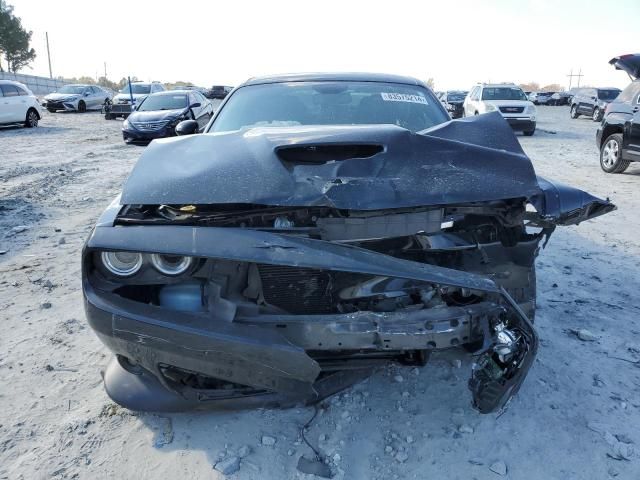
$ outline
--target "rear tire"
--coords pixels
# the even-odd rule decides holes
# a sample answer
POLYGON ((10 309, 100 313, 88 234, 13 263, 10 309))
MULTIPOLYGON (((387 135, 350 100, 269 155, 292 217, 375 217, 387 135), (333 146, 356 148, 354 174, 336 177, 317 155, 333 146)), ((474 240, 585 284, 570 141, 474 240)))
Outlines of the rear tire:
POLYGON ((609 136, 602 144, 600 152, 600 163, 602 170, 608 173, 621 173, 625 171, 631 162, 628 160, 622 160, 622 147, 623 137, 621 133, 616 133, 609 136))
POLYGON ((78 111, 79 113, 83 113, 86 112, 86 106, 85 102, 81 100, 78 104, 78 111))
POLYGON ((570 112, 570 116, 573 120, 574 119, 578 118, 579 115, 577 111, 577 104, 576 106, 575 104, 571 106, 570 112))
POLYGON ((32 108, 30 108, 27 112, 24 124, 26 128, 34 128, 38 126, 39 116, 36 110, 32 108))
POLYGON ((602 110, 601 112, 600 108, 596 107, 593 112, 592 116, 592 120, 595 122, 598 122, 602 120, 602 110))

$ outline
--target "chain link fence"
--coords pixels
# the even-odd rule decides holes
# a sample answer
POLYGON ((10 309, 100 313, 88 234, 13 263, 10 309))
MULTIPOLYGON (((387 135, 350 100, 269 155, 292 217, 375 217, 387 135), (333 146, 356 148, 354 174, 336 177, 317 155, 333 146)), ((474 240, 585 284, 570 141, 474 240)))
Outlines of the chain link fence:
POLYGON ((43 96, 56 91, 68 82, 61 80, 22 74, 16 74, 8 72, 0 72, 0 80, 13 80, 24 84, 37 96, 43 96))

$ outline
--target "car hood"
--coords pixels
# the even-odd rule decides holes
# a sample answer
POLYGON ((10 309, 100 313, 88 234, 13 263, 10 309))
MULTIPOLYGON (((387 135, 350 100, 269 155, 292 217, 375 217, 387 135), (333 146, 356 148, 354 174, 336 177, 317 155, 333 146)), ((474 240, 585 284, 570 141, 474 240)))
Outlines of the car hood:
POLYGON ((155 121, 172 120, 177 118, 181 115, 185 113, 186 109, 180 109, 176 110, 170 110, 148 111, 136 111, 130 114, 128 118, 129 122, 146 122, 155 121))
POLYGON ((640 54, 628 54, 615 57, 608 62, 619 70, 623 70, 635 79, 640 78, 640 54))
POLYGON ((53 94, 49 94, 44 97, 47 100, 53 100, 72 99, 76 99, 80 97, 80 95, 78 94, 73 94, 55 93, 51 93, 53 94))
MULTIPOLYGON (((352 210, 377 210, 423 206, 432 206, 511 199, 528 199, 536 211, 532 218, 540 226, 573 225, 608 212, 616 208, 609 200, 602 200, 583 191, 538 177, 509 125, 497 111, 487 114, 451 121, 417 134, 393 125, 276 127, 258 128, 228 133, 195 135, 154 141, 144 152, 126 181, 118 203, 124 205, 254 204, 276 206, 321 206, 352 210)), ((119 208, 109 208, 101 222, 111 223, 119 208)))
POLYGON ((122 204, 213 204, 238 203, 286 206, 324 206, 342 209, 368 210, 495 200, 520 197, 527 198, 540 192, 533 166, 522 150, 511 129, 499 113, 495 113, 446 123, 421 133, 413 133, 400 127, 388 125, 339 126, 263 127, 227 133, 205 134, 153 142, 143 153, 126 182, 122 195, 122 204))
MULTIPOLYGON (((113 101, 120 99, 130 99, 131 95, 128 93, 119 93, 113 97, 113 101)), ((136 100, 139 100, 147 97, 150 94, 138 94, 134 93, 132 97, 136 100)))

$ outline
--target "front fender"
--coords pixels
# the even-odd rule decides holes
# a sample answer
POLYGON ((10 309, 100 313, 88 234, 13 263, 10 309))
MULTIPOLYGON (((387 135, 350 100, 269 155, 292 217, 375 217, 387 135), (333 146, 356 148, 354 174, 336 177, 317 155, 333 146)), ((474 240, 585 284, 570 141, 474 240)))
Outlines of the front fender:
POLYGON ((584 191, 558 182, 554 182, 538 176, 538 183, 542 193, 531 198, 530 201, 537 210, 536 214, 530 215, 530 219, 534 224, 542 226, 576 225, 582 222, 610 212, 617 208, 609 199, 603 200, 584 191))

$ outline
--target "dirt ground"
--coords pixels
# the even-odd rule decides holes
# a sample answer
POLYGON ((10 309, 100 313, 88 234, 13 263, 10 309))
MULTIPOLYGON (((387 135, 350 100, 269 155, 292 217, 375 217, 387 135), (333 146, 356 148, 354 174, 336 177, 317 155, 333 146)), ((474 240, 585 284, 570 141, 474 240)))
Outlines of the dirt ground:
MULTIPOLYGON (((433 356, 426 368, 391 367, 323 404, 306 437, 326 454, 337 479, 640 479, 640 228, 640 163, 621 175, 606 175, 599 167, 594 138, 597 125, 589 119, 570 120, 567 107, 540 107, 538 130, 533 137, 518 137, 539 173, 613 200, 619 210, 576 227, 558 229, 538 260, 539 307, 536 322, 541 339, 540 353, 521 391, 504 414, 482 416, 471 409, 467 385, 472 359, 460 349, 433 356), (574 332, 587 328, 594 338, 583 341, 574 332)), ((46 114, 38 129, 0 129, 0 479, 98 478, 311 479, 295 470, 299 455, 312 453, 301 438, 301 427, 313 416, 314 408, 160 415, 131 413, 113 404, 103 390, 100 373, 111 357, 85 323, 80 284, 80 251, 93 223, 118 191, 142 149, 122 144, 119 121, 105 121, 98 113, 77 114, 46 114), (217 461, 242 456, 239 471, 227 477, 213 468, 217 461)))

